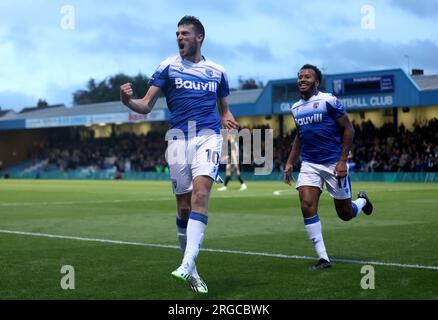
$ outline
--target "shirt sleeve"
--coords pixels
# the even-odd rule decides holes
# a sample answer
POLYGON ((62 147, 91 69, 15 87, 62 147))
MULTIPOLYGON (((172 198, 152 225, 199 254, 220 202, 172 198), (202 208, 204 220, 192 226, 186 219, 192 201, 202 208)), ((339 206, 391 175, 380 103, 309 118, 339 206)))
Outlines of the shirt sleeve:
POLYGON ((227 96, 230 94, 228 80, 227 76, 225 72, 223 72, 222 75, 221 80, 218 87, 217 94, 218 98, 222 98, 227 96))
POLYGON ((326 105, 328 113, 333 119, 336 119, 346 114, 346 110, 345 108, 339 100, 335 97, 334 96, 331 100, 326 102, 326 105))
POLYGON ((164 60, 159 66, 148 83, 150 86, 154 86, 158 87, 164 91, 165 87, 168 85, 169 75, 169 68, 170 64, 169 64, 168 60, 164 60))

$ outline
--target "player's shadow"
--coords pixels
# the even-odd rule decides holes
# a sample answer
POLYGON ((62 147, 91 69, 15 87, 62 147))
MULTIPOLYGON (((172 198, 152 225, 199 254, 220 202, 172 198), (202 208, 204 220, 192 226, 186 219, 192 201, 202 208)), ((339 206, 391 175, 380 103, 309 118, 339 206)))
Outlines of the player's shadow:
MULTIPOLYGON (((253 287, 261 287, 268 286, 270 282, 265 279, 253 279, 253 277, 250 281, 247 277, 231 276, 227 275, 226 278, 206 279, 209 289, 209 294, 194 294, 192 299, 201 300, 222 300, 226 299, 239 300, 248 300, 249 298, 246 292, 251 291, 253 287)), ((269 299, 269 296, 264 298, 269 299)))

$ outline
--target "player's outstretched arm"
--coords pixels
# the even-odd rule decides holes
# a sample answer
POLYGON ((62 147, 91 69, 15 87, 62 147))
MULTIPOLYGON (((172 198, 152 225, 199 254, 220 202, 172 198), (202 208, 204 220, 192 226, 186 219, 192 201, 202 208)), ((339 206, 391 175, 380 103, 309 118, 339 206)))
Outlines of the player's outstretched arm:
POLYGON ((229 110, 228 103, 226 97, 224 97, 218 99, 218 103, 220 111, 221 119, 223 126, 227 129, 238 129, 239 125, 239 123, 235 120, 233 115, 232 114, 229 110))
POLYGON ((286 184, 291 185, 292 173, 293 167, 293 163, 295 162, 299 155, 300 151, 300 141, 299 137, 297 133, 293 142, 291 151, 290 152, 288 159, 285 165, 284 172, 284 177, 283 179, 286 184))
POLYGON ((133 94, 132 83, 127 83, 120 86, 120 92, 121 102, 126 106, 132 110, 138 113, 143 114, 147 114, 151 112, 159 96, 161 89, 155 86, 150 86, 145 96, 141 99, 132 99, 133 94))

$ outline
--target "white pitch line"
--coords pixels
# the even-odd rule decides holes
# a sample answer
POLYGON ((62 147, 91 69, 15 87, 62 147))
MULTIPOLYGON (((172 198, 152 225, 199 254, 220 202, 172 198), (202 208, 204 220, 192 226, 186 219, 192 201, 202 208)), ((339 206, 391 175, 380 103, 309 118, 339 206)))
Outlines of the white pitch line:
MULTIPOLYGON (((30 206, 34 206, 63 205, 70 205, 93 204, 118 203, 135 202, 160 201, 175 201, 175 198, 171 196, 167 197, 146 198, 138 199, 124 199, 102 200, 76 201, 65 201, 43 202, 8 202, 0 203, 0 207, 30 206)), ((251 194, 236 194, 232 195, 222 195, 214 198, 235 198, 258 197, 263 197, 263 195, 251 194)))
MULTIPOLYGON (((276 190, 272 193, 274 194, 272 195, 279 196, 283 193, 292 191, 290 190, 292 189, 288 189, 284 190, 276 190)), ((295 193, 291 193, 291 195, 296 195, 295 193)))
POLYGON ((240 192, 236 190, 236 193, 239 192, 239 194, 235 194, 227 195, 222 194, 222 195, 215 197, 215 199, 224 198, 250 198, 254 197, 258 198, 265 197, 270 197, 266 194, 248 194, 244 192, 240 192))
POLYGON ((66 201, 44 202, 10 202, 0 203, 0 207, 3 206, 28 206, 45 205, 43 206, 52 205, 66 205, 89 204, 94 204, 113 203, 136 202, 153 201, 174 200, 173 198, 169 198, 168 198, 135 199, 128 199, 116 200, 118 199, 110 200, 101 200, 79 201, 66 201))
MULTIPOLYGON (((95 242, 114 244, 128 245, 150 247, 176 249, 180 250, 180 247, 175 245, 153 244, 149 244, 145 243, 114 240, 103 239, 83 237, 69 236, 38 233, 19 231, 4 230, 0 229, 0 233, 9 234, 24 235, 41 237, 61 239, 95 242)), ((202 251, 218 253, 225 253, 243 255, 260 256, 286 259, 309 260, 315 260, 316 257, 268 253, 262 252, 241 251, 220 249, 212 249, 204 248, 200 250, 202 251)), ((345 263, 365 265, 377 265, 394 267, 420 269, 438 270, 438 266, 426 266, 415 264, 390 263, 377 261, 370 261, 336 258, 334 258, 330 261, 345 263)))
POLYGON ((0 233, 10 234, 23 235, 51 238, 61 239, 76 240, 80 241, 97 242, 114 244, 131 245, 139 246, 152 247, 165 248, 180 249, 180 247, 173 245, 153 244, 149 244, 137 242, 133 242, 114 240, 103 239, 83 237, 56 235, 40 233, 36 233, 19 231, 4 230, 0 229, 0 233))

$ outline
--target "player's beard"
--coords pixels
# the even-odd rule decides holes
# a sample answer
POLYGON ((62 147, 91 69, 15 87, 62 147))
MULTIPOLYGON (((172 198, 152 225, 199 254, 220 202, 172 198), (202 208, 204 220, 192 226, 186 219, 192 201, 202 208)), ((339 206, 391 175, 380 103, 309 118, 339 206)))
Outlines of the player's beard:
POLYGON ((192 56, 192 58, 196 57, 197 49, 197 44, 195 40, 191 41, 188 41, 184 43, 184 47, 182 50, 181 56, 186 59, 191 58, 192 56))
POLYGON ((315 83, 307 85, 305 88, 301 88, 299 85, 299 91, 302 97, 305 97, 306 99, 310 97, 316 92, 317 88, 315 83))
POLYGON ((303 86, 299 84, 298 87, 298 88, 301 94, 302 93, 306 93, 310 91, 314 90, 315 86, 314 84, 310 83, 308 84, 306 84, 303 86))

